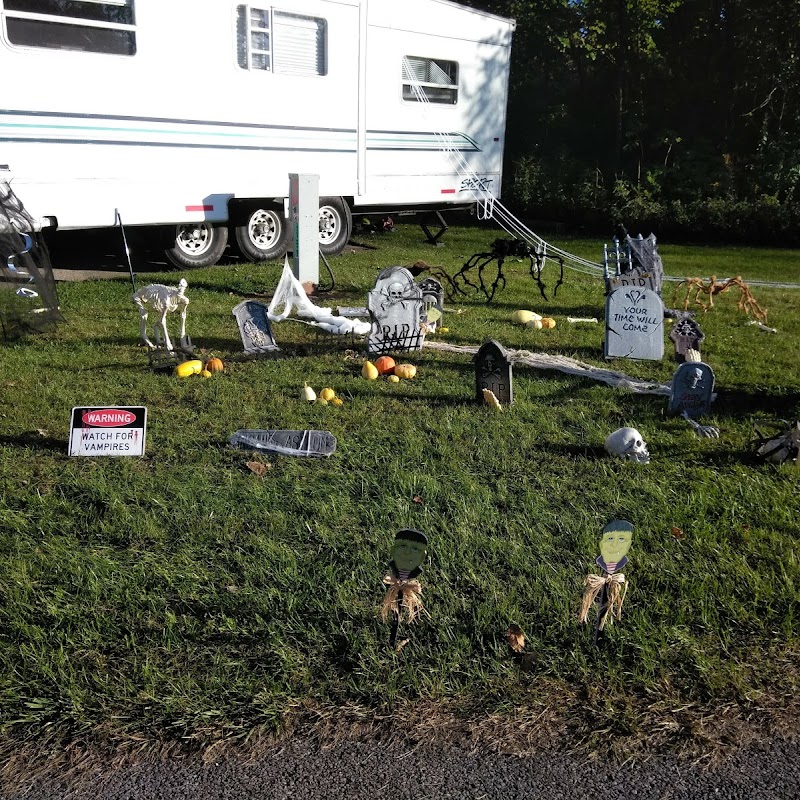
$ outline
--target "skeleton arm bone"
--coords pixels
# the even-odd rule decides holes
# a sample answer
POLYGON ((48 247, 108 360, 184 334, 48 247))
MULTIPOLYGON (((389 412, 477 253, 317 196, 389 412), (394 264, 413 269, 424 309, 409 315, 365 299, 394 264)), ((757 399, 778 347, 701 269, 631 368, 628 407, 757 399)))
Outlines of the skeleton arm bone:
POLYGON ((681 415, 694 429, 696 434, 701 437, 710 438, 719 438, 720 433, 718 427, 707 425, 702 425, 693 420, 689 415, 687 411, 683 411, 681 415))

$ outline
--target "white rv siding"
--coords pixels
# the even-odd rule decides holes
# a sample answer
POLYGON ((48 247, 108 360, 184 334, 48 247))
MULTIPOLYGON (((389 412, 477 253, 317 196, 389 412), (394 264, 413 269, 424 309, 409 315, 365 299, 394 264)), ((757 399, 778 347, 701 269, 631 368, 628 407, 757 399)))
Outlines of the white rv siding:
POLYGON ((452 134, 470 165, 499 194, 504 133, 507 72, 513 23, 438 0, 310 0, 252 3, 253 7, 278 9, 324 20, 326 33, 325 75, 288 75, 270 71, 241 69, 236 60, 236 3, 229 0, 134 0, 136 52, 131 56, 16 46, 9 41, 3 24, 0 45, 0 69, 7 78, 0 102, 0 163, 10 165, 16 192, 36 218, 55 217, 60 228, 111 226, 118 208, 126 224, 171 224, 196 221, 225 222, 232 198, 285 198, 290 172, 319 174, 320 194, 346 197, 355 207, 463 203, 472 199, 455 167, 440 150, 436 133, 452 134), (448 106, 402 100, 402 58, 411 55, 459 63, 458 103, 448 106))

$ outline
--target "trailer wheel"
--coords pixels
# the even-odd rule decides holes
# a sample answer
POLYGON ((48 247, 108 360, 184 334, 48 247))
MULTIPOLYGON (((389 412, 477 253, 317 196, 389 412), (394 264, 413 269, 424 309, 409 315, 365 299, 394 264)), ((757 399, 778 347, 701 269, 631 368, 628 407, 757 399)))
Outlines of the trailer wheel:
POLYGON ((248 215, 244 225, 235 226, 235 235, 237 246, 244 257, 255 262, 264 261, 279 258, 285 254, 288 248, 289 238, 289 226, 281 211, 276 208, 265 207, 253 209, 248 215))
POLYGON ((226 225, 206 223, 188 223, 176 226, 174 245, 164 251, 166 259, 176 267, 185 268, 197 268, 211 266, 217 263, 221 257, 226 247, 228 238, 228 230, 226 225))
POLYGON ((328 255, 336 255, 343 250, 349 240, 352 230, 352 216, 348 204, 340 197, 321 197, 319 213, 319 248, 322 253, 328 255))

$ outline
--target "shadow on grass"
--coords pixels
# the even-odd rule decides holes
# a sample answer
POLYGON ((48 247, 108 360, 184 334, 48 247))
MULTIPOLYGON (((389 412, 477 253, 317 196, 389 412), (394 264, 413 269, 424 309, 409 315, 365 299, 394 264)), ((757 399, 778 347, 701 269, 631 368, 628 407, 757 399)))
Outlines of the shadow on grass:
POLYGON ((6 434, 0 435, 0 445, 4 445, 31 448, 39 450, 53 451, 67 456, 67 442, 64 440, 42 435, 37 431, 27 431, 19 434, 6 434))
POLYGON ((765 414, 785 419, 790 421, 800 415, 800 393, 794 392, 783 394, 764 392, 718 389, 717 398, 711 409, 717 417, 746 418, 751 418, 756 414, 765 414))

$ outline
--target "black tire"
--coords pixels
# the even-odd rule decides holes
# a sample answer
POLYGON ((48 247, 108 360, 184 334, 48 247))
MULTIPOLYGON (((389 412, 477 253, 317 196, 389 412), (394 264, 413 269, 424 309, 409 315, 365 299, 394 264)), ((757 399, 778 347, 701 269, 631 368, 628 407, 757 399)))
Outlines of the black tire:
POLYGON ((280 207, 265 205, 249 210, 243 224, 235 227, 235 237, 237 246, 242 256, 251 261, 256 262, 277 259, 285 255, 289 246, 290 234, 290 227, 280 207))
POLYGON ((217 263, 224 253, 228 238, 228 230, 225 224, 201 223, 188 223, 176 226, 174 244, 163 251, 166 258, 172 265, 181 268, 198 268, 211 266, 217 263))
POLYGON ((326 255, 336 255, 343 250, 350 238, 352 231, 352 215, 349 207, 342 197, 320 197, 319 224, 320 231, 319 242, 319 250, 326 255))

